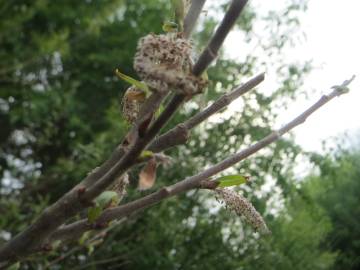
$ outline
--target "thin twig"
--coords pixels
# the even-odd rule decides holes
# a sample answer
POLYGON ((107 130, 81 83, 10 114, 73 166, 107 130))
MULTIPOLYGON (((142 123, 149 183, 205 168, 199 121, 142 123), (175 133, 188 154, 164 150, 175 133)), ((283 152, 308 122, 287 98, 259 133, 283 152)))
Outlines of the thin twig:
POLYGON ((184 20, 184 37, 187 38, 191 35, 191 33, 193 30, 197 20, 206 1, 207 0, 193 0, 190 7, 188 12, 184 20))
POLYGON ((195 76, 200 76, 217 56, 218 52, 230 30, 231 30, 237 19, 247 2, 247 0, 233 0, 220 25, 211 39, 206 48, 202 53, 199 58, 197 62, 194 66, 192 71, 195 76))
MULTIPOLYGON (((113 223, 108 227, 102 230, 95 235, 91 238, 85 241, 86 242, 82 245, 79 245, 74 247, 65 253, 51 261, 47 264, 46 269, 49 269, 54 265, 65 259, 79 250, 80 250, 93 242, 98 239, 104 238, 104 234, 105 234, 112 229, 117 226, 122 222, 126 220, 124 218, 113 223)), ((73 237, 72 240, 76 239, 78 239, 73 237)), ((78 235, 77 237, 81 236, 82 235, 78 235)))
MULTIPOLYGON (((343 94, 347 93, 337 88, 328 95, 323 96, 314 104, 297 117, 295 118, 278 130, 271 133, 258 142, 243 150, 231 156, 198 174, 187 178, 177 183, 167 187, 164 187, 153 193, 139 199, 118 207, 106 210, 97 221, 102 222, 106 222, 123 217, 149 207, 167 198, 183 193, 192 189, 196 189, 200 187, 201 181, 209 179, 212 176, 230 167, 262 149, 278 139, 284 134, 288 132, 297 126, 305 122, 307 118, 317 110, 334 98, 343 94)), ((53 239, 62 239, 63 236, 67 235, 71 235, 72 231, 88 231, 87 220, 82 220, 71 224, 67 225, 62 228, 57 230, 52 236, 53 239)))

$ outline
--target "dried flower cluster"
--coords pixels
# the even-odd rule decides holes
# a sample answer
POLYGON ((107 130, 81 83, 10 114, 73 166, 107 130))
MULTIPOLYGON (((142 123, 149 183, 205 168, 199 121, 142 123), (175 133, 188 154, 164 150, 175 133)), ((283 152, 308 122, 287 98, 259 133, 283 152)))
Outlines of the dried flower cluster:
POLYGON ((134 86, 132 86, 127 89, 122 99, 122 113, 125 118, 129 123, 133 123, 138 117, 140 110, 140 108, 144 101, 145 101, 146 95, 144 91, 134 86))
POLYGON ((150 34, 140 39, 138 44, 137 51, 134 60, 134 68, 143 81, 151 88, 157 91, 167 92, 171 89, 189 95, 193 95, 202 92, 207 83, 204 79, 195 76, 191 74, 192 65, 190 56, 192 47, 189 41, 181 37, 180 33, 174 35, 164 34, 158 35, 150 34))
POLYGON ((233 211, 240 216, 244 216, 245 218, 255 230, 263 234, 267 234, 271 233, 262 217, 257 211, 253 205, 241 195, 230 189, 221 188, 217 188, 213 191, 216 193, 217 199, 224 202, 227 208, 233 211))

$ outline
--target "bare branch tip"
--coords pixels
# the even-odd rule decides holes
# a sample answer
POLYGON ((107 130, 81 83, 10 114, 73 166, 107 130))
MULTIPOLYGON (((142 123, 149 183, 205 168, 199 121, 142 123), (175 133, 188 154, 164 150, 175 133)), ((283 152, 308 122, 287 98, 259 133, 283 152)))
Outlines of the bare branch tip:
POLYGON ((350 90, 348 86, 349 86, 356 77, 356 75, 352 75, 352 77, 350 79, 346 80, 340 85, 335 85, 331 87, 334 91, 333 93, 337 95, 338 96, 348 93, 350 90))

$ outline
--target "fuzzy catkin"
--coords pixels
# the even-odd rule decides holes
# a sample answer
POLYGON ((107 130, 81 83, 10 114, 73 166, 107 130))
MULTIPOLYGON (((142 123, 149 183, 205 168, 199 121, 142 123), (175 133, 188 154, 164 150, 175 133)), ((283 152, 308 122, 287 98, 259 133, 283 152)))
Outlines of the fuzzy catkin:
POLYGON ((192 47, 189 41, 183 38, 179 35, 174 36, 162 34, 161 35, 149 34, 139 40, 136 54, 134 60, 134 68, 143 81, 151 88, 159 91, 166 92, 172 89, 183 93, 187 95, 191 95, 199 93, 203 90, 207 83, 204 79, 195 76, 191 74, 191 58, 190 58, 192 47))
POLYGON ((123 97, 121 102, 122 106, 122 113, 125 119, 130 123, 134 123, 138 117, 140 110, 141 106, 145 100, 145 95, 144 91, 134 86, 130 86, 126 91, 123 97))
POLYGON ((216 188, 214 191, 217 197, 220 201, 223 201, 228 208, 236 213, 237 215, 245 217, 245 218, 255 230, 263 234, 267 234, 271 233, 261 215, 257 211, 253 205, 245 198, 241 195, 230 189, 222 188, 216 188))
POLYGON ((122 198, 126 195, 126 189, 129 183, 129 177, 127 173, 124 174, 117 178, 111 187, 111 191, 112 190, 118 193, 119 202, 120 202, 122 198))

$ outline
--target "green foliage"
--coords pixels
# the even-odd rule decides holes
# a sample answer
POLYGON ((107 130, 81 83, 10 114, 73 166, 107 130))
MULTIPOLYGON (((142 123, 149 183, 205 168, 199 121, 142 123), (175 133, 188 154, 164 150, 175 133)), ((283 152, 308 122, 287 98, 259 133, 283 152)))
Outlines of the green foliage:
MULTIPOLYGON (((115 77, 114 70, 118 68, 132 78, 137 78, 131 66, 138 38, 151 32, 161 33, 163 22, 172 18, 169 1, 156 0, 144 1, 99 0, 85 1, 4 1, 0 2, 0 107, 0 239, 5 240, 23 229, 50 203, 54 201, 76 184, 90 171, 107 158, 129 128, 119 112, 119 101, 128 85, 115 77)), ((242 185, 245 194, 266 217, 273 232, 273 238, 262 240, 237 218, 218 208, 212 195, 204 192, 191 192, 164 202, 144 212, 127 218, 108 232, 102 243, 96 242, 90 245, 69 243, 47 255, 30 258, 20 266, 29 269, 41 269, 61 256, 67 255, 51 266, 55 269, 68 269, 76 265, 80 268, 101 269, 119 268, 124 269, 254 269, 277 266, 281 269, 288 269, 298 263, 300 269, 325 269, 333 260, 333 253, 319 251, 319 245, 331 227, 322 210, 307 212, 307 205, 299 199, 288 202, 291 219, 285 214, 279 218, 268 209, 267 202, 273 200, 273 190, 259 195, 253 192, 259 190, 267 178, 275 179, 275 190, 280 190, 280 201, 292 195, 292 186, 289 182, 293 162, 301 150, 290 141, 283 139, 263 153, 245 161, 234 168, 240 175, 252 175, 251 190, 247 184, 242 185), (325 226, 323 232, 315 228, 318 221, 325 226), (297 207, 297 203, 304 206, 304 211, 297 207)), ((271 105, 279 101, 287 102, 301 84, 304 73, 308 72, 310 65, 295 63, 280 63, 279 79, 282 83, 270 96, 254 91, 241 99, 242 107, 230 116, 226 111, 216 120, 205 123, 193 132, 188 144, 171 150, 167 153, 176 161, 169 169, 158 169, 156 187, 172 183, 186 177, 250 144, 270 132, 275 119, 275 113, 271 105)), ((256 56, 246 56, 243 61, 231 60, 221 57, 208 71, 210 83, 205 105, 253 74, 253 70, 263 64, 256 56)), ((281 54, 277 51, 287 44, 287 38, 278 38, 287 28, 286 15, 276 19, 277 31, 271 32, 271 37, 262 39, 260 43, 275 58, 281 54)), ((200 50, 216 26, 218 18, 203 16, 199 32, 194 37, 195 46, 200 50)), ((245 32, 248 39, 256 38, 250 34, 253 23, 261 19, 249 6, 236 27, 245 32)), ((191 100, 174 118, 164 131, 195 113, 199 106, 191 100)), ((130 201, 144 195, 136 190, 138 169, 129 172, 131 183, 125 201, 130 201)), ((96 220, 98 209, 89 219, 96 220)), ((87 242, 87 234, 82 243, 87 242)))
POLYGON ((248 263, 254 263, 254 269, 300 269, 329 269, 332 265, 336 257, 336 253, 332 252, 324 247, 324 242, 331 229, 331 221, 321 207, 315 204, 311 204, 307 201, 303 199, 301 195, 294 193, 288 201, 284 210, 271 224, 272 232, 272 237, 268 239, 261 241, 259 245, 259 250, 256 249, 256 253, 261 254, 261 260, 248 263))
POLYGON ((331 231, 327 236, 327 242, 330 243, 330 249, 338 254, 335 265, 332 269, 359 269, 360 265, 359 251, 360 243, 358 240, 360 236, 360 222, 359 218, 360 214, 360 200, 359 196, 360 188, 360 170, 359 166, 360 158, 360 151, 356 149, 352 151, 347 151, 343 150, 336 154, 335 158, 328 157, 322 158, 314 158, 320 167, 321 172, 319 177, 314 177, 310 179, 308 189, 314 199, 326 212, 330 219, 333 227, 331 231))

